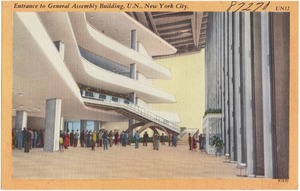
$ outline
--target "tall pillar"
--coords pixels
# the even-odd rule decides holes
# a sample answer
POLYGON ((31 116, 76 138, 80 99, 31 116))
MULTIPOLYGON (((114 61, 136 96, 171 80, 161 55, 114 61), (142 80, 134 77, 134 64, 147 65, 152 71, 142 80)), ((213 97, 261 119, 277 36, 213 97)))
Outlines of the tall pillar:
POLYGON ((15 126, 16 129, 22 129, 22 131, 24 127, 27 128, 27 112, 23 111, 16 111, 15 126))
POLYGON ((46 101, 46 107, 45 126, 45 138, 44 151, 52 151, 50 152, 57 151, 59 148, 59 136, 61 124, 61 99, 50 99, 46 101))
POLYGON ((87 120, 80 120, 80 131, 86 131, 86 128, 87 120))
POLYGON ((254 149, 255 155, 254 154, 255 170, 255 175, 264 176, 264 158, 263 135, 263 117, 262 113, 263 109, 262 98, 262 77, 261 54, 261 13, 257 12, 258 13, 253 13, 253 35, 252 33, 253 39, 253 86, 254 96, 253 100, 254 106, 253 104, 254 112, 253 119, 254 125, 254 145, 255 145, 254 149))
POLYGON ((290 67, 288 63, 290 63, 290 50, 289 52, 290 44, 289 40, 290 34, 290 23, 289 25, 290 18, 290 14, 287 12, 283 13, 271 13, 272 18, 271 22, 272 32, 272 56, 273 60, 272 65, 273 79, 273 85, 272 85, 274 94, 272 102, 274 109, 274 120, 275 122, 273 127, 276 129, 274 133, 275 142, 276 146, 274 150, 275 154, 274 168, 276 169, 274 176, 276 178, 282 178, 286 179, 289 178, 289 128, 290 126, 289 121, 290 91, 290 67))
POLYGON ((272 123, 272 109, 271 105, 272 97, 271 91, 270 60, 270 42, 269 19, 269 13, 261 12, 261 44, 262 50, 262 74, 263 106, 263 121, 264 143, 264 160, 265 178, 274 178, 273 165, 273 156, 272 123))
POLYGON ((228 15, 228 61, 229 89, 229 126, 230 146, 230 158, 233 162, 237 160, 236 153, 236 147, 237 147, 235 143, 236 142, 235 131, 235 126, 234 119, 235 121, 234 114, 234 108, 235 104, 234 99, 234 67, 233 61, 234 57, 233 48, 233 13, 227 13, 228 15))
MULTIPOLYGON (((220 29, 221 43, 221 60, 220 60, 222 67, 221 71, 222 75, 220 86, 221 93, 222 115, 222 140, 225 142, 227 142, 226 135, 227 134, 226 127, 226 117, 227 119, 226 112, 225 112, 227 108, 225 99, 226 99, 225 93, 226 95, 227 91, 225 84, 226 83, 225 62, 225 21, 225 13, 220 13, 221 15, 221 25, 220 29)), ((224 149, 224 155, 227 151, 226 148, 226 145, 224 149)))
POLYGON ((253 157, 254 159, 253 142, 253 121, 252 100, 253 102, 252 95, 253 95, 252 90, 252 60, 251 37, 251 24, 250 13, 248 12, 244 12, 242 17, 243 27, 242 33, 243 35, 243 39, 242 46, 244 71, 244 107, 244 118, 245 138, 244 142, 246 147, 246 158, 247 164, 248 176, 254 176, 254 164, 253 157))
POLYGON ((225 136, 225 154, 230 154, 229 150, 230 146, 229 131, 230 124, 229 123, 230 118, 229 111, 229 78, 228 55, 229 50, 228 41, 228 13, 224 13, 224 84, 224 105, 224 116, 225 136))
POLYGON ((240 14, 242 14, 237 12, 233 14, 234 20, 234 36, 233 34, 234 40, 234 91, 234 100, 235 104, 234 111, 235 120, 236 132, 236 139, 237 141, 235 145, 237 146, 237 161, 239 165, 242 161, 242 139, 241 132, 242 134, 241 125, 242 127, 241 120, 241 113, 242 115, 241 108, 241 65, 240 44, 240 14))

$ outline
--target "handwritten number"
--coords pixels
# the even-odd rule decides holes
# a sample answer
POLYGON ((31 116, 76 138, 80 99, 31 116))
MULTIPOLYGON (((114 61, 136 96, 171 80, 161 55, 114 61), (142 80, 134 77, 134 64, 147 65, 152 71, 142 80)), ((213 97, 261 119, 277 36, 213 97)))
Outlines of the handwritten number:
POLYGON ((249 3, 249 6, 246 8, 241 10, 244 11, 251 11, 250 7, 254 4, 253 3, 249 3))
POLYGON ((266 10, 270 3, 270 0, 263 8, 263 10, 266 10))
POLYGON ((264 3, 261 2, 256 4, 256 5, 260 5, 255 9, 252 11, 254 12, 261 7, 264 3))
POLYGON ((238 3, 236 1, 232 1, 229 8, 228 7, 227 12, 234 6, 238 3))
POLYGON ((237 1, 232 1, 228 9, 227 8, 227 12, 232 11, 232 12, 236 12, 240 10, 243 11, 250 11, 254 12, 261 8, 264 4, 264 8, 263 6, 262 10, 266 10, 269 5, 270 5, 270 1, 266 4, 263 2, 259 2, 254 5, 256 6, 252 6, 255 4, 251 3, 247 3, 247 5, 245 2, 237 3, 237 1), (242 8, 245 6, 247 6, 246 8, 242 8), (237 7, 237 8, 235 11, 234 8, 235 8, 237 7))

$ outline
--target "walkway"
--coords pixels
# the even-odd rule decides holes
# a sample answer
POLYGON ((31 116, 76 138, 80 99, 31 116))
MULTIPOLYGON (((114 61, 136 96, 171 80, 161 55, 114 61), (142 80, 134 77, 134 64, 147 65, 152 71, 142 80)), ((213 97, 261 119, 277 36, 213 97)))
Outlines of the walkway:
POLYGON ((13 178, 32 178, 37 179, 41 178, 66 179, 86 179, 109 178, 238 178, 235 173, 237 173, 236 164, 224 163, 224 157, 209 156, 203 152, 192 152, 188 150, 188 146, 182 145, 175 147, 161 146, 159 151, 152 149, 151 142, 146 148, 141 143, 139 149, 135 149, 134 146, 126 146, 128 147, 117 146, 109 147, 109 150, 103 151, 102 147, 96 148, 96 151, 93 151, 89 148, 83 148, 79 147, 66 149, 64 153, 54 152, 55 153, 45 152, 41 149, 33 149, 28 154, 16 149, 13 150, 13 178))

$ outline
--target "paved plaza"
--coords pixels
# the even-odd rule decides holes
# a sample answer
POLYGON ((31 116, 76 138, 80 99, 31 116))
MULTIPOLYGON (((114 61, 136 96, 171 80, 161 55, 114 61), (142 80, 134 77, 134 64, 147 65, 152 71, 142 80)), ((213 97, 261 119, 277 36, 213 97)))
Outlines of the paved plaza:
POLYGON ((95 151, 92 151, 91 148, 70 147, 62 153, 58 152, 45 152, 40 148, 32 149, 29 154, 15 148, 12 153, 13 167, 12 174, 14 178, 53 179, 82 179, 123 178, 241 178, 235 175, 239 172, 235 164, 229 163, 224 163, 224 156, 220 157, 210 156, 205 153, 198 150, 194 152, 188 150, 188 146, 184 145, 180 145, 176 147, 160 146, 160 150, 153 150, 151 142, 147 147, 140 145, 137 150, 132 146, 123 147, 119 145, 111 147, 104 151, 102 147, 97 147, 95 151))

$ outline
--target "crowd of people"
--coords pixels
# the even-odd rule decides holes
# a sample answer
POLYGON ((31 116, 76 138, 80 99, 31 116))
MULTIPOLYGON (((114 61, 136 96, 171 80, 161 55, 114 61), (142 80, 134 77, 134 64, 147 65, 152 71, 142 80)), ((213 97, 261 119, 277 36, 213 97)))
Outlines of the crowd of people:
MULTIPOLYGON (((79 132, 79 130, 75 131, 73 130, 69 133, 67 130, 66 132, 60 131, 59 142, 59 148, 60 152, 62 152, 69 147, 77 147, 79 142, 81 147, 91 148, 94 151, 96 147, 103 147, 103 150, 106 150, 113 145, 122 145, 124 148, 129 142, 129 134, 123 130, 119 135, 119 132, 108 131, 103 129, 96 131, 88 130, 79 132)), ((17 130, 13 127, 12 134, 12 148, 24 149, 24 152, 29 152, 33 148, 42 148, 44 145, 44 130, 37 130, 29 128, 19 129, 17 130)), ((159 143, 164 146, 167 139, 168 145, 173 147, 177 146, 178 137, 174 134, 170 134, 166 137, 163 132, 160 136, 156 131, 152 136, 153 150, 159 150, 159 143)), ((139 143, 142 139, 143 146, 147 146, 150 138, 146 130, 143 135, 141 139, 139 131, 136 131, 133 137, 136 149, 139 148, 139 143)), ((188 135, 189 150, 193 151, 197 151, 197 145, 196 134, 192 138, 190 132, 188 135)), ((200 133, 198 142, 199 144, 199 150, 203 151, 204 147, 204 136, 200 133)))
POLYGON ((93 151, 97 147, 103 147, 103 150, 108 150, 109 147, 112 147, 113 144, 117 145, 120 144, 123 146, 127 145, 128 138, 128 134, 124 131, 122 131, 120 135, 118 131, 114 133, 111 131, 107 132, 109 131, 102 129, 101 130, 95 131, 89 130, 91 131, 85 131, 81 130, 80 134, 78 129, 75 133, 73 129, 70 133, 68 131, 64 133, 61 130, 60 135, 60 140, 61 150, 66 149, 71 146, 72 147, 77 147, 79 141, 81 147, 91 148, 93 151))
POLYGON ((28 153, 32 148, 42 148, 44 145, 44 131, 40 129, 40 130, 33 129, 29 128, 25 128, 16 130, 16 128, 13 128, 12 131, 12 149, 18 148, 16 149, 22 150, 24 147, 24 152, 28 153))
MULTIPOLYGON (((190 133, 189 132, 188 136, 189 150, 193 151, 197 151, 197 143, 196 136, 195 134, 192 138, 190 133)), ((199 137, 199 142, 198 140, 199 146, 199 150, 202 152, 204 148, 204 142, 205 142, 204 138, 202 134, 200 134, 199 137)))
MULTIPOLYGON (((108 131, 104 129, 96 131, 89 130, 91 131, 81 131, 80 134, 78 130, 74 133, 73 129, 71 133, 65 132, 64 134, 61 130, 60 135, 60 140, 61 148, 68 149, 69 146, 77 147, 78 141, 80 142, 81 147, 92 148, 90 149, 95 150, 95 147, 103 147, 103 150, 108 150, 109 147, 112 147, 113 143, 116 145, 120 145, 124 147, 130 143, 130 136, 127 132, 123 131, 119 134, 119 132, 117 131, 113 133, 113 131, 108 131)), ((159 150, 159 141, 162 145, 166 145, 164 141, 168 140, 169 146, 176 147, 178 139, 176 135, 169 135, 169 137, 164 135, 163 132, 160 136, 158 133, 154 133, 152 138, 153 146, 153 150, 159 150)), ((147 146, 150 138, 147 132, 148 131, 144 132, 142 139, 138 130, 132 137, 135 144, 135 148, 139 148, 139 142, 142 140, 143 146, 147 146)))

